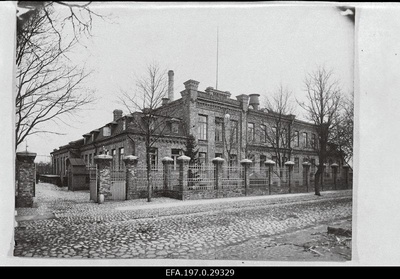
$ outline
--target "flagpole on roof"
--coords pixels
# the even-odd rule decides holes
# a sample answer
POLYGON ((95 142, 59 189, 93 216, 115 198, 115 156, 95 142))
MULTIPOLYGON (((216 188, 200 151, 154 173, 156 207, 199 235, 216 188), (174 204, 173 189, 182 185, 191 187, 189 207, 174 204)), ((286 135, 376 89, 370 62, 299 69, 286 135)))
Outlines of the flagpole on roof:
POLYGON ((218 89, 218 61, 219 63, 218 59, 218 55, 219 41, 219 28, 217 25, 217 52, 216 61, 217 59, 216 64, 216 89, 218 89))

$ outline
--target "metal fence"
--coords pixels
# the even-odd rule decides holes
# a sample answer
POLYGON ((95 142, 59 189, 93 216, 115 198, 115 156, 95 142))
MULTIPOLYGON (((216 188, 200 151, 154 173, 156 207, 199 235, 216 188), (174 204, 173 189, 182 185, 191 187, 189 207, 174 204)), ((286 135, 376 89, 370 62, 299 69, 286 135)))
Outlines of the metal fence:
MULTIPOLYGON (((155 168, 150 170, 149 175, 149 182, 151 187, 153 191, 160 190, 162 190, 164 186, 163 183, 163 169, 161 168, 155 168)), ((148 187, 147 170, 146 166, 141 168, 136 168, 136 173, 135 182, 139 191, 147 191, 148 187)))
POLYGON ((222 178, 221 187, 222 189, 227 188, 244 187, 244 167, 242 166, 223 166, 222 171, 223 175, 222 178))
POLYGON ((215 185, 214 186, 215 169, 214 165, 190 165, 189 167, 187 179, 188 190, 205 190, 214 189, 215 185))

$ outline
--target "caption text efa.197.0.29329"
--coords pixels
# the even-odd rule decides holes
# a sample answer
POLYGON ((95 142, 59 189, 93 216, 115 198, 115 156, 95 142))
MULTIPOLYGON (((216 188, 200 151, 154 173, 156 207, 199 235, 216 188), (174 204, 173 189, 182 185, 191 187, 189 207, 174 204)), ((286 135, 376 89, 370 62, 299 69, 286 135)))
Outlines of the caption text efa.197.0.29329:
POLYGON ((187 276, 192 277, 190 276, 196 277, 194 276, 209 277, 225 276, 229 277, 234 276, 235 272, 232 268, 228 269, 224 268, 199 268, 201 269, 193 268, 194 269, 188 268, 190 269, 166 269, 166 276, 187 276))

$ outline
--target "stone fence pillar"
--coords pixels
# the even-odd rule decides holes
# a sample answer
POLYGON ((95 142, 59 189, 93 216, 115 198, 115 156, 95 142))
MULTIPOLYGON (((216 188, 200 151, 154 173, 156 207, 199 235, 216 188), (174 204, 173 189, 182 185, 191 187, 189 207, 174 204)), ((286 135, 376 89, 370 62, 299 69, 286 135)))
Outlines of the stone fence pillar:
POLYGON ((288 180, 289 193, 293 192, 292 191, 292 186, 291 188, 292 181, 291 181, 292 179, 293 167, 295 163, 292 161, 287 161, 286 163, 285 161, 285 166, 289 167, 288 168, 288 178, 289 182, 288 180))
POLYGON ((35 166, 34 161, 37 154, 29 152, 16 152, 16 178, 17 182, 16 201, 15 200, 16 207, 32 207, 33 205, 34 190, 35 184, 35 166))
POLYGON ((171 178, 170 180, 171 170, 174 161, 172 158, 168 157, 165 157, 161 159, 163 166, 163 186, 164 190, 172 190, 170 184, 171 178))
POLYGON ((216 196, 218 199, 218 193, 221 188, 222 184, 223 173, 222 166, 225 160, 223 158, 217 157, 212 159, 212 162, 214 166, 214 188, 216 191, 216 196))
POLYGON ((190 157, 183 155, 177 158, 177 159, 179 167, 179 185, 182 192, 187 190, 188 188, 188 179, 189 165, 190 157))
POLYGON ((247 159, 244 159, 240 161, 240 164, 243 165, 244 169, 244 183, 245 193, 246 197, 248 195, 248 191, 250 183, 250 176, 249 178, 250 172, 250 167, 253 162, 251 160, 247 159))
POLYGON ((129 155, 124 157, 123 161, 125 165, 126 171, 126 199, 132 199, 136 198, 137 190, 137 186, 135 182, 136 176, 136 170, 138 161, 138 157, 133 155, 129 155))
POLYGON ((98 203, 102 203, 105 200, 109 199, 111 196, 111 168, 112 156, 103 154, 94 157, 94 162, 97 166, 97 175, 98 199, 98 203))

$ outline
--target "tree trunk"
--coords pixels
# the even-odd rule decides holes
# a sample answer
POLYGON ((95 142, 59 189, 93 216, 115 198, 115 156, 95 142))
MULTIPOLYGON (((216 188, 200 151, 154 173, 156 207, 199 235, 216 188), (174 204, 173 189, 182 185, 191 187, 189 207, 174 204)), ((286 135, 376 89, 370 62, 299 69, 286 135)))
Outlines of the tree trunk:
POLYGON ((148 192, 147 201, 150 202, 151 202, 152 192, 152 188, 150 182, 151 163, 150 160, 150 148, 148 147, 146 147, 146 169, 147 187, 148 192))
POLYGON ((315 182, 314 180, 315 186, 315 195, 320 196, 321 196, 320 191, 320 184, 321 172, 320 167, 319 165, 316 173, 315 176, 315 182))

